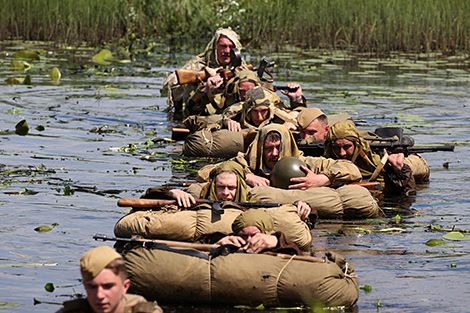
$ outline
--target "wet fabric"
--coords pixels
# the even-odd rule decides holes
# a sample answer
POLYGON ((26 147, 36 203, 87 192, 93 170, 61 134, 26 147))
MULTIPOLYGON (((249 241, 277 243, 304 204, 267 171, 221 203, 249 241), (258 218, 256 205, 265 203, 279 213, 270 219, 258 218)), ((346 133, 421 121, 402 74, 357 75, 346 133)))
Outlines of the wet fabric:
POLYGON ((241 213, 234 221, 232 224, 232 230, 235 235, 245 227, 253 226, 257 227, 263 234, 272 234, 274 230, 274 219, 270 215, 265 212, 261 210, 254 209, 250 209, 245 212, 241 213))
POLYGON ((336 189, 327 187, 320 187, 303 190, 288 189, 286 190, 268 186, 259 186, 251 188, 253 196, 264 202, 293 203, 298 200, 305 202, 313 209, 317 211, 319 218, 347 218, 351 219, 381 217, 383 214, 376 200, 366 188, 356 185, 346 185, 336 189))
MULTIPOLYGON (((114 233, 116 237, 128 238, 135 237, 150 239, 161 239, 193 242, 202 236, 219 232, 224 235, 228 235, 232 233, 232 224, 242 211, 234 208, 225 208, 223 214, 214 213, 211 209, 210 205, 202 205, 196 210, 191 210, 177 209, 174 207, 168 207, 161 210, 132 211, 120 219, 116 224, 114 228, 114 233)), ((301 249, 307 249, 310 245, 312 240, 312 236, 308 225, 300 219, 296 206, 291 204, 278 207, 257 209, 267 212, 274 220, 274 231, 279 231, 284 233, 287 239, 291 240, 301 249)))
POLYGON ((221 173, 226 172, 230 172, 235 174, 237 178, 237 188, 234 200, 232 201, 237 202, 246 202, 251 200, 250 190, 245 181, 246 175, 242 166, 238 163, 234 161, 226 161, 218 165, 210 174, 211 182, 202 189, 200 198, 205 199, 218 200, 216 191, 216 187, 215 178, 221 173))
POLYGON ((339 261, 310 262, 293 259, 284 259, 279 257, 264 254, 232 253, 225 256, 220 256, 207 260, 161 250, 136 247, 126 253, 125 258, 131 281, 130 291, 144 295, 147 299, 156 300, 160 303, 168 303, 189 304, 193 303, 208 304, 241 305, 257 306, 262 304, 266 307, 286 307, 321 303, 327 306, 351 306, 356 303, 359 293, 359 283, 351 267, 345 264, 339 255, 333 255, 339 261))
POLYGON ((183 147, 183 155, 191 157, 211 157, 227 159, 235 156, 240 152, 244 151, 244 133, 240 132, 234 132, 224 129, 214 131, 207 129, 199 130, 189 135, 185 140, 183 147))

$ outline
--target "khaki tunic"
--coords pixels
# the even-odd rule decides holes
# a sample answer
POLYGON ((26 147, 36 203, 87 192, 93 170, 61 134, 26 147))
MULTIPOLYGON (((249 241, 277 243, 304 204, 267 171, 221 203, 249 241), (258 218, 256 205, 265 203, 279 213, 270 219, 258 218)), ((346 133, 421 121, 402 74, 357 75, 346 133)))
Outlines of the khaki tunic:
MULTIPOLYGON (((163 313, 163 310, 154 302, 149 302, 143 297, 139 295, 126 294, 123 298, 123 304, 121 308, 118 313, 163 313)), ((57 311, 56 313, 94 313, 88 302, 86 298, 82 298, 64 302, 64 307, 57 311)))

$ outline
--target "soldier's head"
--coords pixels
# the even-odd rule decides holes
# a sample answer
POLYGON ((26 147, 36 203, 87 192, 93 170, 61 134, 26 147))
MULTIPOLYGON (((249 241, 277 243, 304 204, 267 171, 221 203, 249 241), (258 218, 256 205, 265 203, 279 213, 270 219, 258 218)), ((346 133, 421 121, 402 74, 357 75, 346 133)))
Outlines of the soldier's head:
POLYGON ((240 214, 232 224, 232 230, 235 235, 241 236, 244 240, 248 242, 252 236, 254 236, 256 233, 271 234, 274 232, 274 220, 269 214, 262 210, 258 209, 250 209, 240 214))
POLYGON ((254 126, 259 126, 266 120, 270 117, 271 112, 270 107, 272 98, 271 91, 265 88, 260 86, 256 86, 248 90, 246 94, 245 103, 244 109, 248 111, 249 118, 254 126))
POLYGON ((297 121, 299 126, 300 132, 299 134, 301 139, 307 139, 313 137, 317 140, 325 140, 329 129, 327 116, 319 109, 314 107, 302 110, 297 117, 297 121))
POLYGON ((271 171, 279 160, 281 145, 281 136, 279 132, 274 129, 267 134, 263 144, 263 164, 271 171))
POLYGON ((215 189, 217 197, 217 200, 230 201, 234 201, 236 195, 238 183, 237 185, 237 177, 235 173, 230 171, 224 171, 220 173, 215 177, 215 189))
POLYGON ((115 250, 107 246, 100 246, 86 252, 80 259, 80 268, 85 289, 87 293, 87 299, 94 312, 105 313, 112 313, 119 312, 122 306, 122 300, 130 285, 130 281, 127 277, 126 267, 123 258, 115 250))
POLYGON ((217 59, 220 64, 220 65, 224 66, 230 63, 231 59, 230 56, 230 52, 232 48, 235 48, 235 43, 228 37, 224 35, 220 35, 219 39, 217 41, 216 45, 217 59))
POLYGON ((325 144, 325 154, 333 154, 331 155, 326 155, 329 157, 333 157, 341 159, 353 160, 354 157, 356 144, 360 142, 360 138, 358 133, 355 127, 351 124, 347 122, 338 122, 331 127, 326 139, 325 144))

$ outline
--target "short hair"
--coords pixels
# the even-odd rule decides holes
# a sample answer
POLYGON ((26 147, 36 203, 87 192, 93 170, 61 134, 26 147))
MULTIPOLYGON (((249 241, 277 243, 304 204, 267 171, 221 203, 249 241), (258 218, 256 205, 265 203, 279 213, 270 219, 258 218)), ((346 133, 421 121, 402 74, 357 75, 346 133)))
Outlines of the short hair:
POLYGON ((279 140, 279 141, 281 140, 281 136, 279 132, 275 130, 269 131, 265 138, 265 141, 263 142, 274 142, 279 140))
POLYGON ((328 119, 326 115, 320 115, 320 116, 316 118, 322 125, 323 126, 327 126, 328 124, 328 119))
POLYGON ((119 258, 110 262, 105 268, 108 269, 112 270, 112 271, 115 275, 119 275, 122 279, 123 281, 128 278, 128 275, 124 259, 120 258, 119 258))

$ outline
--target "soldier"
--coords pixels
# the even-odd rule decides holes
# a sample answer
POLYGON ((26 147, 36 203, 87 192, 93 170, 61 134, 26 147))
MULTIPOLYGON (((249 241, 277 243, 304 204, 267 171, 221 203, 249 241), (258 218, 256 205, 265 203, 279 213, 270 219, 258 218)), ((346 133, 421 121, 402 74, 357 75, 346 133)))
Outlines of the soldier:
POLYGON ((309 139, 315 141, 321 140, 325 140, 327 133, 329 129, 328 120, 327 116, 319 109, 315 107, 303 109, 298 115, 297 120, 299 131, 299 135, 301 139, 305 140, 309 139))
MULTIPOLYGON (((232 161, 225 161, 216 166, 212 166, 210 172, 209 177, 210 183, 202 184, 193 184, 188 187, 186 191, 181 189, 166 187, 149 188, 142 198, 171 198, 177 200, 178 206, 188 208, 195 204, 196 194, 197 198, 204 199, 239 202, 259 202, 251 196, 251 192, 245 181, 246 178, 244 169, 238 162, 232 161)), ((305 219, 310 215, 312 210, 308 204, 302 201, 297 201, 296 206, 301 219, 305 219)))
POLYGON ((305 177, 292 178, 291 181, 297 183, 288 187, 291 188, 304 190, 315 187, 327 186, 336 187, 349 183, 361 180, 361 175, 358 168, 352 163, 346 160, 336 160, 320 157, 304 157, 303 152, 299 151, 291 133, 285 126, 277 124, 272 124, 260 129, 254 140, 249 147, 246 153, 239 153, 235 160, 241 164, 245 169, 247 183, 252 186, 269 186, 270 182, 269 177, 272 170, 279 159, 288 156, 294 156, 299 158, 308 165, 307 167, 301 166, 302 170, 306 173, 305 177))
POLYGON ((300 249, 281 232, 274 232, 274 219, 268 214, 262 210, 258 209, 251 209, 242 213, 236 218, 232 224, 232 230, 234 235, 225 236, 225 237, 216 242, 216 244, 221 245, 231 244, 250 253, 259 253, 265 250, 282 253, 291 254, 302 255, 300 249))
POLYGON ((422 180, 427 180, 429 176, 429 167, 424 159, 418 155, 411 155, 405 158, 403 153, 386 154, 383 158, 378 154, 372 151, 367 141, 360 137, 359 133, 353 125, 345 122, 340 122, 332 126, 329 131, 325 143, 325 149, 324 156, 337 159, 349 160, 358 166, 361 172, 363 181, 376 181, 384 182, 384 191, 412 193, 415 192, 415 179, 422 180))
MULTIPOLYGON (((222 83, 220 76, 216 75, 217 69, 225 68, 231 65, 230 52, 232 48, 242 49, 242 45, 239 41, 238 36, 234 31, 228 28, 224 29, 221 28, 216 31, 214 36, 207 46, 204 52, 194 57, 185 64, 183 68, 194 70, 205 70, 211 74, 212 78, 204 85, 200 87, 197 83, 192 83, 185 85, 179 85, 177 79, 176 74, 172 73, 164 82, 163 89, 167 92, 168 100, 168 108, 175 108, 175 116, 177 119, 181 115, 187 116, 200 113, 207 110, 216 110, 212 107, 205 108, 199 107, 192 107, 188 101, 192 97, 194 97, 197 88, 210 88, 212 84, 216 88, 220 87, 222 83)), ((194 104, 194 100, 190 103, 194 104)), ((209 112, 206 114, 214 114, 209 112)))
POLYGON ((279 97, 273 92, 261 86, 255 86, 246 93, 246 97, 244 102, 232 105, 224 111, 221 123, 223 127, 235 132, 240 132, 244 129, 258 129, 271 123, 275 123, 284 124, 291 129, 295 129, 296 122, 294 117, 287 112, 279 108, 278 105, 279 97))
POLYGON ((123 258, 113 249, 107 246, 101 246, 90 250, 83 255, 80 260, 80 268, 84 285, 87 295, 87 299, 78 299, 65 302, 63 308, 56 313, 65 313, 69 312, 80 313, 130 313, 134 312, 145 313, 163 313, 162 309, 154 302, 148 302, 143 296, 126 294, 131 282, 127 277, 127 270, 123 258))

